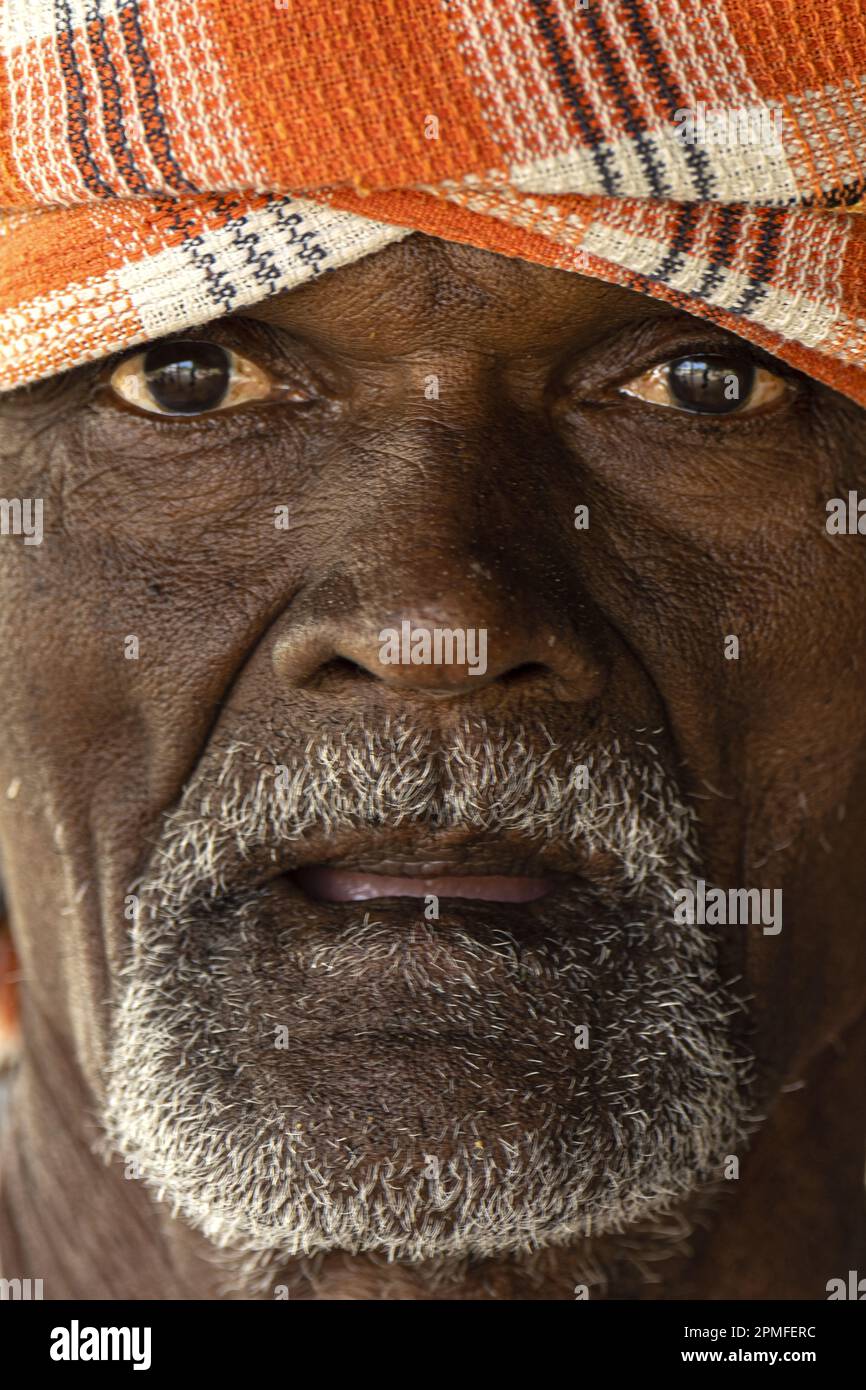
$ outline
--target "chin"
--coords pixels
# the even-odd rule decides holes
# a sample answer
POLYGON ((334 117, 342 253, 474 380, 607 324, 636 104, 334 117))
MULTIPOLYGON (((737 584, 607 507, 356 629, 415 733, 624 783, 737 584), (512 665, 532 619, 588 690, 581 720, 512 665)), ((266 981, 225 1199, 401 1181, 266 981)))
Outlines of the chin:
POLYGON ((113 1149, 135 1159, 149 1188, 218 1248, 284 1260, 323 1252, 376 1253, 407 1262, 524 1252, 625 1229, 670 1208, 716 1178, 749 1129, 750 1060, 732 1036, 731 1023, 741 1012, 716 979, 714 943, 696 930, 659 922, 653 894, 627 903, 573 884, 550 900, 518 907, 485 903, 450 904, 436 924, 421 924, 402 902, 289 910, 279 889, 257 890, 242 901, 168 914, 164 908, 145 928, 148 939, 116 1015, 106 1127, 113 1149))

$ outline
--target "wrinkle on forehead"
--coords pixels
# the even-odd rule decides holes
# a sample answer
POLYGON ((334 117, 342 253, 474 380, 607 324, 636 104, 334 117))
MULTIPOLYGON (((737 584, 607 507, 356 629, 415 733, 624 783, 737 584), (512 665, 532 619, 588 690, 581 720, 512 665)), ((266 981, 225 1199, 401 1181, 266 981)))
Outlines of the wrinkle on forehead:
POLYGON ((324 343, 344 341, 347 335, 361 335, 399 352, 417 347, 419 336, 429 341, 461 330, 496 349, 501 339, 510 351, 545 350, 554 341, 567 338, 577 349, 589 345, 599 337, 630 322, 641 323, 649 319, 687 317, 669 305, 627 289, 573 272, 541 266, 418 233, 358 262, 326 274, 312 282, 263 301, 243 311, 242 317, 258 319, 291 332, 309 333, 324 343))

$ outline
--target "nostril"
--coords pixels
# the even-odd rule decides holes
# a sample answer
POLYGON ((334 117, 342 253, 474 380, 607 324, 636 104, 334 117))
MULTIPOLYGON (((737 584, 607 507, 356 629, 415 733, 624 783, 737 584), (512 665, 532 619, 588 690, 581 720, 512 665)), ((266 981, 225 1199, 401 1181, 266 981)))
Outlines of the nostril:
POLYGON ((517 686, 544 678, 550 679, 551 673, 549 668, 540 662, 528 662, 517 666, 503 673, 499 678, 500 685, 517 686))
MULTIPOLYGON (((349 685, 357 686, 359 682, 376 683, 381 679, 375 672, 347 657, 335 656, 324 663, 305 681, 306 689, 313 690, 344 688, 349 685)), ((541 662, 525 662, 499 675, 498 684, 512 687, 520 687, 552 676, 549 668, 541 662)), ((450 689, 447 694, 452 697, 454 692, 450 689)), ((422 689, 418 693, 431 693, 422 689)))
POLYGON ((325 663, 306 681, 307 689, 318 689, 322 687, 342 686, 348 683, 356 683, 360 681, 373 682, 377 679, 372 672, 352 660, 342 657, 335 657, 325 663))

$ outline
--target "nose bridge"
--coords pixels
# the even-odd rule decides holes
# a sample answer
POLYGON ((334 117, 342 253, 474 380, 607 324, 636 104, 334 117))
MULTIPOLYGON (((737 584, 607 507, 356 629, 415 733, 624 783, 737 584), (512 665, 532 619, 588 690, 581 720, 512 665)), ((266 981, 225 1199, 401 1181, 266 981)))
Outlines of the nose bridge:
MULTIPOLYGON (((391 421, 370 441, 361 466, 366 469, 372 460, 374 510, 358 509, 356 523, 376 535, 378 544, 370 550, 373 571, 377 555, 390 554, 384 577, 400 575, 402 585, 420 583, 426 594, 432 586, 453 592, 456 584, 482 594, 489 585, 507 583, 525 546, 528 524, 543 520, 513 506, 515 483, 525 469, 526 447, 518 412, 512 409, 502 393, 489 390, 494 369, 488 362, 461 355, 467 371, 448 403, 410 402, 397 426, 391 421)), ((415 367, 417 383, 429 376, 426 362, 415 367)), ((544 448, 544 440, 536 436, 532 446, 540 454, 544 448)))
MULTIPOLYGON (((365 557, 357 569, 356 593, 359 609, 396 621, 405 609, 419 619, 438 623, 459 618, 463 625, 477 626, 502 608, 504 595, 515 599, 527 561, 526 524, 498 494, 507 476, 519 463, 519 451, 505 426, 502 405, 498 421, 483 414, 485 364, 466 362, 468 375, 461 383, 460 402, 453 402, 442 416, 423 406, 413 406, 410 413, 369 441, 359 465, 373 480, 368 503, 353 504, 340 545, 351 545, 348 532, 353 532, 365 557)), ((415 371, 426 376, 427 363, 419 363, 415 371)))
POLYGON ((600 673, 596 659, 570 629, 567 614, 551 609, 550 585, 542 577, 550 565, 550 547, 543 544, 544 519, 515 504, 514 482, 520 475, 520 432, 502 411, 496 424, 485 420, 464 391, 462 407, 444 423, 424 413, 367 440, 356 464, 367 471, 368 486, 349 500, 333 554, 288 610, 273 649, 274 672, 281 682, 297 685, 320 680, 325 669, 339 662, 399 693, 446 698, 469 694, 526 670, 579 680, 588 694, 597 691, 600 673))

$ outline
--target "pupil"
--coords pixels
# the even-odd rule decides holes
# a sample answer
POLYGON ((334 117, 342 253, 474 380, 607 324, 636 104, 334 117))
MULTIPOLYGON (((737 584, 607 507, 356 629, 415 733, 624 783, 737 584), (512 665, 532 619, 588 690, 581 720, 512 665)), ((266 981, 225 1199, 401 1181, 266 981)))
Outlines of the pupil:
POLYGON ((229 385, 230 361, 227 351, 218 345, 196 341, 176 341, 155 345, 144 355, 143 370, 148 388, 155 402, 164 410, 180 414, 192 414, 217 407, 225 396, 229 385))
POLYGON ((672 363, 668 370, 668 383, 675 400, 692 412, 720 414, 734 412, 747 401, 753 388, 756 367, 751 363, 736 358, 708 357, 685 357, 672 363))

